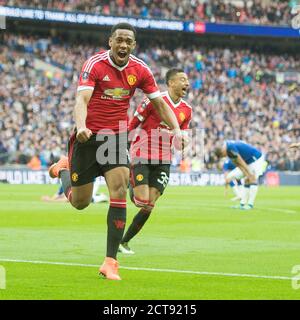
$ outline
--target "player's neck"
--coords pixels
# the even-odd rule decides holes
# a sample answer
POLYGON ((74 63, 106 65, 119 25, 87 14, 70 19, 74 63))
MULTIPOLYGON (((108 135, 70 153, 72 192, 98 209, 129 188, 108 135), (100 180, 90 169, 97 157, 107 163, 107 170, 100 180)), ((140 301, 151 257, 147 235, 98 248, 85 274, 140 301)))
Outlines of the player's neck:
POLYGON ((168 94, 174 104, 177 104, 181 99, 182 98, 170 90, 168 90, 168 94))

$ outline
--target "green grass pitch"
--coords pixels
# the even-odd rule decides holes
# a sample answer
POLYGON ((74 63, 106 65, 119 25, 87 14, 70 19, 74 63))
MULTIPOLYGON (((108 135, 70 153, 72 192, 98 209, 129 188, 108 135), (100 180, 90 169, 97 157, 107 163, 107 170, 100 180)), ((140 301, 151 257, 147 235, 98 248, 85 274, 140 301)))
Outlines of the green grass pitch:
MULTIPOLYGON (((300 290, 291 284, 300 284, 292 272, 293 267, 300 264, 300 187, 259 188, 255 210, 242 212, 229 208, 232 204, 229 199, 224 197, 224 189, 220 187, 168 187, 144 229, 131 243, 132 248, 137 253, 133 256, 119 255, 121 281, 109 281, 98 277, 97 270, 104 257, 106 242, 106 220, 107 204, 92 204, 84 211, 77 211, 65 203, 44 203, 40 201, 41 195, 54 193, 57 186, 11 185, 1 184, 0 189, 0 265, 6 269, 6 289, 0 289, 0 299, 98 299, 102 300, 117 299, 183 299, 300 299, 300 290)), ((131 221, 137 210, 130 202, 128 206, 127 223, 131 221)))

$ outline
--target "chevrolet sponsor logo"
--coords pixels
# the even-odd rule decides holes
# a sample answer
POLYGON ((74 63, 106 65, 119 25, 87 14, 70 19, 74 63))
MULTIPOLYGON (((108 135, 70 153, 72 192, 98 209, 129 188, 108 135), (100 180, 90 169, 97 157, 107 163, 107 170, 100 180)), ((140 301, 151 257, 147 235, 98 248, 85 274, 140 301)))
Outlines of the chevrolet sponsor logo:
POLYGON ((104 94, 113 98, 114 99, 122 99, 128 96, 129 96, 130 92, 131 91, 123 88, 115 88, 113 89, 106 89, 104 92, 104 94))

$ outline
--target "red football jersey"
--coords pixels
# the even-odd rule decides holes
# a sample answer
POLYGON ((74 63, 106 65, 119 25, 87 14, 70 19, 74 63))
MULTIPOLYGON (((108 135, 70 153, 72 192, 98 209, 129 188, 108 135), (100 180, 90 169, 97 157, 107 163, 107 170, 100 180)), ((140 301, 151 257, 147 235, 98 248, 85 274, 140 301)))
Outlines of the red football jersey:
MULTIPOLYGON (((138 107, 129 125, 129 131, 133 130, 139 125, 142 130, 137 132, 137 140, 133 142, 130 153, 133 160, 137 158, 161 160, 168 162, 171 160, 171 152, 172 136, 169 128, 161 119, 158 113, 148 99, 145 99, 138 107)), ((172 101, 168 93, 163 91, 162 96, 165 101, 170 107, 175 114, 181 130, 185 130, 189 128, 189 124, 192 116, 192 108, 182 99, 176 104, 172 101)))
POLYGON ((140 88, 150 99, 160 96, 160 92, 150 69, 144 62, 133 55, 130 55, 128 63, 122 67, 117 66, 110 58, 109 50, 100 52, 91 57, 84 63, 80 77, 77 91, 88 89, 93 89, 93 93, 87 107, 86 127, 90 129, 93 133, 97 133, 100 129, 111 129, 116 133, 127 130, 127 125, 123 126, 119 131, 119 121, 128 121, 127 116, 127 111, 129 107, 129 100, 133 95, 136 88, 140 88))

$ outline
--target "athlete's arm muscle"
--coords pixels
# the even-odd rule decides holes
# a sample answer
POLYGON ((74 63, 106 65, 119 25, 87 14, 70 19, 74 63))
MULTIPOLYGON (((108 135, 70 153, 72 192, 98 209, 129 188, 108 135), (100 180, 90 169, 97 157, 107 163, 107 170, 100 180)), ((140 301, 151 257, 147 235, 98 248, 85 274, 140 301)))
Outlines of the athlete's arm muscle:
POLYGON ((232 160, 237 167, 239 167, 246 177, 248 177, 248 178, 250 182, 254 179, 253 178, 255 179, 250 171, 248 166, 241 156, 238 154, 236 158, 232 160))
POLYGON ((87 106, 89 102, 93 92, 93 90, 82 90, 77 92, 76 101, 74 109, 74 115, 77 132, 77 136, 76 136, 79 142, 86 142, 90 137, 92 133, 88 128, 86 128, 87 106))

